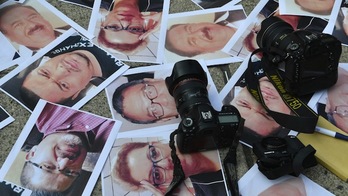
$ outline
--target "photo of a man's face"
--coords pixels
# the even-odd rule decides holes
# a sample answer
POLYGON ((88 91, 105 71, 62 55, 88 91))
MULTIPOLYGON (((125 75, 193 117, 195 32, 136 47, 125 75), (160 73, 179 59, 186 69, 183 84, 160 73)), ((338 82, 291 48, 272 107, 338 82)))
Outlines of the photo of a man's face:
POLYGON ((151 66, 147 68, 139 68, 133 69, 131 74, 126 73, 121 77, 118 78, 108 86, 106 90, 111 111, 114 118, 122 120, 125 124, 121 129, 121 131, 137 129, 176 123, 180 121, 179 115, 177 111, 176 104, 173 96, 169 92, 164 80, 170 74, 171 70, 170 68, 161 70, 159 66, 151 66))
POLYGON ((81 35, 71 30, 60 39, 64 39, 54 47, 38 53, 28 62, 26 67, 16 69, 17 75, 14 77, 8 77, 6 82, 1 86, 29 109, 33 110, 40 98, 54 103, 58 103, 63 105, 81 107, 82 105, 78 106, 75 104, 82 104, 83 100, 91 99, 93 95, 104 88, 115 76, 115 78, 128 68, 125 64, 109 54, 105 51, 91 43, 89 39, 81 35), (16 82, 15 89, 11 84, 11 80, 16 82))
POLYGON ((279 134, 287 134, 291 130, 285 128, 276 121, 268 111, 274 111, 288 115, 292 115, 292 111, 286 104, 277 90, 265 74, 260 62, 259 60, 253 64, 253 72, 255 75, 254 79, 258 81, 259 95, 263 97, 263 102, 267 108, 251 94, 248 88, 245 77, 249 59, 245 59, 232 77, 223 90, 224 94, 221 94, 224 104, 232 105, 236 107, 240 113, 241 117, 245 119, 243 133, 242 131, 241 141, 246 144, 252 146, 253 143, 260 140, 265 137, 270 136, 275 136, 279 134))
POLYGON ((42 48, 55 39, 55 34, 52 25, 37 12, 37 11, 29 7, 19 6, 12 9, 13 10, 8 12, 5 16, 1 17, 1 31, 6 34, 9 39, 14 41, 22 45, 32 48, 42 48))
POLYGON ((34 51, 36 51, 44 47, 55 40, 55 39, 65 31, 69 29, 70 25, 58 17, 50 10, 42 5, 40 1, 34 0, 29 0, 24 3, 16 3, 5 5, 0 8, 0 31, 13 43, 17 46, 24 46, 34 51))
POLYGON ((168 13, 169 2, 161 0, 152 1, 132 0, 130 2, 126 0, 113 1, 103 0, 100 5, 98 12, 98 16, 93 18, 96 22, 93 31, 95 37, 93 41, 95 44, 108 51, 116 57, 122 60, 130 60, 139 62, 149 62, 153 63, 162 61, 162 52, 159 48, 163 45, 161 37, 163 33, 161 32, 165 25, 162 21, 165 21, 168 13))
MULTIPOLYGON (((161 129, 157 129, 157 133, 147 134, 147 137, 121 137, 116 140, 110 154, 102 173, 104 191, 117 190, 110 194, 114 195, 128 193, 143 195, 151 193, 156 193, 160 195, 164 194, 173 179, 173 171, 175 166, 172 160, 171 153, 171 149, 168 143, 168 137, 171 131, 166 127, 161 129)), ((225 183, 220 179, 223 179, 221 167, 221 163, 216 159, 219 155, 217 150, 191 153, 182 153, 177 150, 177 154, 185 174, 185 180, 173 191, 181 195, 188 194, 210 195, 216 193, 219 195, 226 195, 226 188, 225 183)))
POLYGON ((40 97, 48 101, 57 103, 70 98, 77 97, 80 92, 88 85, 92 77, 96 75, 95 69, 100 67, 100 64, 92 53, 85 50, 77 50, 63 54, 59 55, 52 58, 47 61, 42 65, 36 68, 28 74, 23 83, 23 87, 31 90, 40 97))
POLYGON ((158 79, 144 78, 142 82, 129 87, 122 92, 124 97, 128 97, 123 101, 123 115, 129 119, 140 122, 153 122, 158 120, 177 116, 178 114, 176 110, 175 100, 169 93, 165 84, 164 79, 158 79))
POLYGON ((165 41, 166 56, 165 62, 171 62, 189 58, 200 59, 210 59, 223 58, 223 56, 228 57, 222 50, 229 41, 234 35, 246 17, 243 8, 238 6, 236 6, 229 9, 219 9, 214 11, 204 10, 193 12, 186 15, 180 14, 177 15, 173 14, 168 20, 168 26, 165 41))
POLYGON ((9 170, 5 169, 1 170, 1 174, 6 180, 20 185, 36 194, 60 194, 64 195, 73 194, 79 194, 92 191, 86 185, 88 181, 95 182, 97 178, 91 176, 98 175, 104 162, 117 133, 119 126, 115 120, 109 119, 89 113, 76 110, 69 107, 58 105, 41 100, 28 121, 27 128, 22 133, 21 139, 17 140, 18 147, 9 157, 7 162, 13 162, 5 167, 9 170))
MULTIPOLYGON (((177 108, 176 101, 172 94, 170 93, 167 85, 165 79, 170 76, 173 70, 173 64, 168 64, 167 68, 163 68, 158 65, 134 68, 126 72, 123 76, 118 78, 107 87, 106 90, 110 109, 114 118, 124 122, 120 132, 141 129, 145 129, 157 126, 161 126, 170 124, 174 125, 181 121, 177 108)), ((213 106, 217 110, 221 110, 221 103, 218 101, 216 88, 212 80, 210 75, 207 75, 208 79, 208 83, 207 88, 209 92, 209 97, 213 106)), ((201 60, 202 66, 206 66, 201 60)))

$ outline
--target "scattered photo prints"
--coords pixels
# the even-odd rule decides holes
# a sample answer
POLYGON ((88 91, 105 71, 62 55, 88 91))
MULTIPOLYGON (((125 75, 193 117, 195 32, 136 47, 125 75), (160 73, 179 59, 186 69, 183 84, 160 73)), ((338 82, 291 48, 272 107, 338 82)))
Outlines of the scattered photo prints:
POLYGON ((90 195, 96 182, 118 132, 121 122, 99 116, 89 113, 80 111, 67 107, 40 100, 37 106, 33 112, 6 160, 0 171, 0 178, 6 181, 20 186, 30 190, 35 194, 90 195))
MULTIPOLYGON (((157 193, 164 194, 168 186, 171 182, 173 178, 173 164, 171 160, 171 150, 168 144, 169 134, 175 129, 162 128, 151 134, 147 133, 146 135, 139 133, 137 135, 124 137, 122 135, 117 138, 111 150, 108 158, 105 164, 101 175, 102 179, 102 185, 103 195, 151 195, 157 193)), ((218 150, 184 154, 177 152, 181 162, 185 175, 188 176, 176 191, 177 195, 227 195, 227 188, 224 178, 218 150), (214 166, 209 168, 207 165, 214 166)))
MULTIPOLYGON (((106 94, 108 102, 113 118, 123 122, 120 132, 142 129, 147 132, 152 130, 154 127, 172 124, 173 127, 177 127, 180 120, 177 110, 174 97, 169 92, 165 82, 165 78, 171 75, 174 64, 168 64, 166 65, 157 65, 133 68, 128 70, 109 85, 106 89, 106 94)), ((199 63, 207 74, 208 82, 208 95, 212 105, 217 111, 220 111, 222 106, 218 96, 218 92, 211 77, 204 61, 199 61, 199 63)))
POLYGON ((230 57, 230 55, 220 50, 228 43, 230 39, 234 37, 237 30, 246 18, 246 15, 242 6, 237 5, 235 6, 230 6, 222 8, 218 8, 180 13, 170 14, 167 23, 168 24, 166 33, 165 50, 165 58, 164 62, 171 63, 186 59, 199 59, 210 60, 230 57))
MULTIPOLYGON (((261 37, 263 35, 268 35, 269 33, 260 32, 261 26, 262 21, 271 16, 275 16, 279 18, 284 21, 284 25, 269 25, 266 31, 278 31, 280 27, 285 28, 294 28, 294 32, 297 29, 308 30, 314 32, 320 33, 324 31, 327 26, 328 22, 323 19, 310 16, 284 15, 279 14, 279 6, 277 2, 273 0, 261 0, 249 15, 243 24, 243 26, 236 31, 235 35, 224 48, 223 51, 227 52, 232 55, 240 57, 244 59, 253 51, 260 47, 264 47, 263 45, 259 46, 261 42, 261 37), (258 41, 257 35, 260 40, 258 41), (260 35, 260 33, 264 33, 260 35)), ((263 36, 262 41, 265 43, 273 41, 276 37, 271 37, 263 36)))
POLYGON ((105 51, 95 45, 89 40, 72 29, 65 34, 59 37, 56 43, 35 54, 32 58, 8 74, 0 81, 2 90, 31 111, 32 111, 40 98, 51 102, 57 103, 75 108, 79 108, 105 88, 110 83, 128 69, 128 66, 105 51))
POLYGON ((323 32, 331 34, 333 29, 335 25, 335 20, 337 16, 341 3, 341 1, 337 1, 331 0, 320 1, 314 0, 315 1, 301 0, 280 0, 279 3, 279 11, 280 15, 287 15, 308 16, 312 17, 321 18, 327 21, 328 21, 327 25, 323 32))
POLYGON ((101 2, 98 15, 91 19, 95 25, 94 34, 95 38, 93 39, 94 43, 110 52, 114 56, 122 60, 140 62, 158 63, 163 61, 163 56, 162 51, 165 26, 166 26, 166 18, 169 12, 169 1, 139 1, 139 13, 135 15, 133 25, 122 26, 128 24, 127 13, 121 3, 117 4, 112 0, 101 0, 101 2), (145 25, 141 24, 143 19, 145 19, 145 25), (119 21, 115 23, 115 18, 119 21))
MULTIPOLYGON (((233 105, 238 109, 242 117, 245 119, 243 131, 240 139, 242 143, 250 147, 256 142, 261 141, 261 139, 267 136, 285 136, 289 134, 296 134, 278 124, 266 111, 260 103, 252 96, 247 88, 244 76, 244 74, 247 68, 249 59, 246 58, 219 94, 220 98, 223 102, 224 105, 233 105)), ((264 96, 263 90, 267 91, 267 97, 264 97, 265 103, 270 109, 281 113, 290 114, 290 109, 286 106, 278 92, 265 75, 265 74, 259 63, 255 63, 255 74, 257 78, 259 78, 261 92, 264 96)))
POLYGON ((257 195, 261 196, 276 195, 281 195, 279 194, 288 195, 322 195, 333 196, 333 194, 328 191, 311 180, 305 176, 301 174, 297 177, 292 176, 288 175, 283 176, 274 180, 269 180, 258 170, 258 166, 255 164, 238 182, 240 193, 242 195, 257 195))

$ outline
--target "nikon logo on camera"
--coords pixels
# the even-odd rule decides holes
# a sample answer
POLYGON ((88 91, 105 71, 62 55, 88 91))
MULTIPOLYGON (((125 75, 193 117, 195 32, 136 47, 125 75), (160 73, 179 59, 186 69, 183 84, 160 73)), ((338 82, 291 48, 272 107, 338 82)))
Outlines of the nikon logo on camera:
POLYGON ((201 114, 204 120, 208 120, 212 119, 212 116, 211 111, 207 111, 209 112, 201 112, 201 114))

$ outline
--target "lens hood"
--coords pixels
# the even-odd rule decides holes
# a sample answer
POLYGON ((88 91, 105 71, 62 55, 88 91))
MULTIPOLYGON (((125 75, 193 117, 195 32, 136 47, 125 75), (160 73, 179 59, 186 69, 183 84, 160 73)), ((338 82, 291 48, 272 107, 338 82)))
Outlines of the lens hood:
POLYGON ((175 64, 173 68, 171 76, 167 77, 165 80, 166 85, 170 94, 173 96, 174 92, 178 85, 188 79, 194 79, 199 80, 204 83, 205 87, 208 84, 207 77, 205 72, 197 60, 188 59, 187 60, 183 60, 176 63, 175 64))

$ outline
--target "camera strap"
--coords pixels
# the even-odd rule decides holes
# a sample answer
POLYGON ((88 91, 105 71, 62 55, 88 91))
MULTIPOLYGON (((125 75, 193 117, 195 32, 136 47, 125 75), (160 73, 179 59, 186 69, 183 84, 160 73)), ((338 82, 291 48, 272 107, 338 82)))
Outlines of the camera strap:
MULTIPOLYGON (((239 143, 240 136, 241 136, 244 124, 244 120, 242 117, 240 122, 238 130, 236 132, 231 145, 228 152, 223 161, 223 165, 226 170, 227 176, 227 184, 229 191, 230 196, 240 196, 239 192, 237 174, 237 167, 236 150, 239 143)), ((171 149, 171 155, 174 166, 173 174, 173 178, 165 193, 166 196, 173 195, 173 191, 186 179, 185 174, 182 167, 181 162, 176 153, 175 136, 178 132, 177 129, 170 134, 170 138, 169 145, 171 149)))
POLYGON ((169 145, 171 149, 171 153, 172 161, 174 165, 173 176, 173 178, 171 182, 166 191, 165 195, 172 195, 173 191, 185 180, 185 174, 182 167, 181 162, 176 153, 175 140, 175 135, 177 134, 178 130, 174 130, 170 135, 170 138, 169 145))
POLYGON ((285 114, 271 110, 267 107, 263 98, 259 83, 259 81, 255 75, 254 70, 254 65, 252 61, 252 57, 254 54, 262 52, 265 57, 268 54, 261 48, 254 51, 250 56, 247 69, 245 73, 245 78, 247 85, 247 87, 252 96, 259 102, 260 102, 268 113, 276 122, 282 126, 290 129, 296 131, 304 133, 313 133, 315 129, 318 120, 318 116, 308 105, 304 103, 298 98, 292 95, 286 91, 283 82, 282 77, 279 72, 277 65, 272 67, 268 64, 273 63, 267 61, 264 56, 261 60, 261 65, 263 69, 265 74, 269 80, 273 85, 280 95, 285 104, 288 106, 294 115, 285 114))

